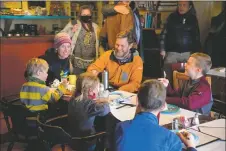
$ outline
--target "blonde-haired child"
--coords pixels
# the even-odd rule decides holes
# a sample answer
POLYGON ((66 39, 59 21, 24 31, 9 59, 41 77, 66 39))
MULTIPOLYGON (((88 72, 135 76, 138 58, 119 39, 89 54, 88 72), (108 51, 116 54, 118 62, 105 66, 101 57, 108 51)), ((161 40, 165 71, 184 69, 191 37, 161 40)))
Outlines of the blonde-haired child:
POLYGON ((45 60, 38 58, 33 58, 28 61, 28 62, 26 66, 25 75, 27 82, 25 82, 22 86, 20 93, 20 98, 21 102, 25 104, 28 109, 33 112, 43 111, 48 109, 48 102, 53 102, 58 101, 61 97, 66 91, 66 87, 67 83, 65 82, 61 82, 63 83, 59 85, 56 90, 52 89, 46 85, 45 81, 46 81, 48 74, 49 65, 48 64, 45 60))
POLYGON ((94 122, 96 116, 103 116, 107 115, 110 111, 107 98, 104 102, 103 100, 100 102, 97 100, 99 92, 100 82, 97 76, 96 76, 91 73, 85 72, 87 73, 82 73, 78 78, 76 82, 76 92, 75 96, 69 103, 68 110, 68 114, 70 126, 71 128, 71 132, 73 136, 86 136, 95 133, 94 122))

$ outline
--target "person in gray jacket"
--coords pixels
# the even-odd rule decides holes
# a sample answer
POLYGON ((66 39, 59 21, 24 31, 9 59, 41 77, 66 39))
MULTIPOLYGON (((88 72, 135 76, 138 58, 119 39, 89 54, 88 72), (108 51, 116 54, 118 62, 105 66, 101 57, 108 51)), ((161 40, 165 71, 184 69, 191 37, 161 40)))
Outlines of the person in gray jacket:
POLYGON ((79 19, 78 20, 69 22, 61 32, 65 32, 70 35, 72 41, 71 48, 72 52, 71 50, 70 60, 72 64, 73 68, 73 71, 70 71, 73 73, 77 75, 78 75, 86 71, 87 67, 99 57, 99 36, 98 38, 99 33, 99 29, 98 25, 92 22, 92 12, 91 8, 87 5, 84 5, 80 7, 79 19))

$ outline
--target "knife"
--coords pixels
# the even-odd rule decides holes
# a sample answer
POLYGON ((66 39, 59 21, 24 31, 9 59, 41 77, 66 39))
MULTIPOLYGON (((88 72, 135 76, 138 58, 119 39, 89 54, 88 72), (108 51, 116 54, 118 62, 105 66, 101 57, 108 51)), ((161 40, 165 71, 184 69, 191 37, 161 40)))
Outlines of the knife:
POLYGON ((119 109, 128 105, 125 104, 123 105, 118 107, 115 109, 119 109))
POLYGON ((131 104, 122 102, 119 102, 119 104, 127 105, 133 107, 137 106, 135 104, 131 104))

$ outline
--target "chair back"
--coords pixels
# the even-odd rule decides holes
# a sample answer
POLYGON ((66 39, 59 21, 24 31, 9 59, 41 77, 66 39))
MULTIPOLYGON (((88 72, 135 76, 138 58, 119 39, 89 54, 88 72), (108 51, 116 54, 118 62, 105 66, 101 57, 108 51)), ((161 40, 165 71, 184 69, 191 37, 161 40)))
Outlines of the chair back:
POLYGON ((172 71, 176 71, 175 70, 180 72, 184 72, 185 68, 185 63, 179 62, 181 63, 172 63, 171 66, 172 71))
POLYGON ((7 126, 9 131, 13 131, 14 133, 22 135, 27 137, 32 136, 33 136, 37 135, 36 126, 36 117, 35 119, 35 120, 29 120, 28 118, 35 117, 37 116, 36 115, 28 110, 25 105, 18 103, 9 102, 3 101, 4 106, 4 110, 3 111, 6 122, 7 123, 9 123, 8 118, 9 116, 11 119, 12 124, 12 128, 9 126, 7 126))
POLYGON ((37 119, 38 127, 38 133, 39 139, 43 142, 45 147, 51 149, 54 145, 59 144, 64 145, 69 144, 69 146, 77 151, 84 151, 93 150, 98 147, 98 150, 104 150, 104 145, 103 141, 106 134, 106 132, 100 132, 89 136, 81 137, 73 137, 63 128, 68 128, 68 120, 67 122, 68 115, 63 115, 53 118, 47 120, 39 115, 38 115, 37 119))
MULTIPOLYGON (((173 88, 176 89, 182 88, 181 87, 182 85, 184 81, 185 81, 189 80, 189 76, 188 76, 181 72, 175 71, 173 71, 173 88)), ((210 85, 211 88, 211 77, 210 76, 206 76, 206 79, 207 81, 210 85)))
POLYGON ((95 134, 83 137, 74 137, 73 136, 72 141, 70 146, 77 151, 85 151, 96 150, 100 151, 104 150, 104 144, 105 138, 107 133, 105 132, 97 132, 99 133, 95 133, 95 134))
POLYGON ((69 135, 64 129, 59 126, 51 125, 51 122, 56 122, 57 120, 60 121, 60 120, 65 118, 68 116, 59 116, 45 121, 43 117, 43 120, 42 118, 39 114, 37 117, 38 131, 38 135, 39 139, 43 142, 47 144, 44 144, 49 146, 49 148, 57 144, 63 144, 61 145, 68 144, 69 144, 70 141, 71 139, 70 133, 69 135))
POLYGON ((210 86, 211 87, 212 82, 211 77, 212 76, 206 76, 206 79, 210 86))
POLYGON ((173 71, 173 88, 177 90, 178 89, 181 87, 182 87, 183 81, 185 81, 189 80, 189 77, 183 73, 177 71, 173 71))

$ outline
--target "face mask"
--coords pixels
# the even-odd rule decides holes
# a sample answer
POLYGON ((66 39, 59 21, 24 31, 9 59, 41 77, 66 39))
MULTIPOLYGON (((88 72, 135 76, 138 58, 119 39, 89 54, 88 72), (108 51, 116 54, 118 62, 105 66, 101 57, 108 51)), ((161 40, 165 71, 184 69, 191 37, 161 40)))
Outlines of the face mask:
POLYGON ((91 20, 92 16, 80 16, 80 20, 85 23, 87 23, 91 22, 91 20))

